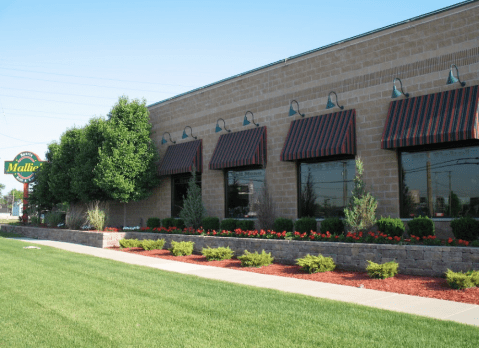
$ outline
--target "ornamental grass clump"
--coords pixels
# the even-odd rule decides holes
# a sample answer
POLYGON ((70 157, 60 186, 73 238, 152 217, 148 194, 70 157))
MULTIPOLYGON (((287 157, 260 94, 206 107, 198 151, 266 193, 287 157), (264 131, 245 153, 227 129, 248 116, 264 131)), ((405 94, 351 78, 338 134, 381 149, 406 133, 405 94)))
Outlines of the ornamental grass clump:
POLYGON ((212 248, 208 247, 202 249, 202 255, 209 261, 220 261, 232 258, 234 253, 229 247, 224 247, 212 248))
POLYGON ((273 262, 274 258, 271 255, 271 253, 266 253, 264 249, 263 249, 261 254, 258 254, 258 252, 251 253, 246 250, 245 251, 243 255, 238 257, 238 258, 241 262, 241 266, 246 267, 260 267, 269 265, 273 262))
POLYGON ((182 241, 184 242, 179 242, 171 241, 171 246, 168 250, 175 256, 187 256, 192 254, 193 252, 194 242, 190 242, 182 241))
POLYGON ((325 272, 334 270, 336 266, 333 259, 330 257, 325 257, 320 254, 317 256, 312 256, 308 254, 304 257, 296 260, 296 264, 300 266, 302 271, 310 273, 325 272))
POLYGON ((369 276, 369 277, 377 279, 385 279, 390 277, 394 277, 398 272, 398 263, 394 261, 387 262, 383 264, 378 264, 373 262, 369 260, 366 260, 369 264, 366 269, 369 276))
POLYGON ((465 273, 461 272, 454 272, 451 270, 449 268, 445 274, 447 283, 450 288, 455 289, 459 289, 461 290, 473 287, 479 287, 479 271, 469 271, 465 273))
POLYGON ((120 248, 132 248, 141 247, 141 241, 140 241, 137 239, 121 239, 119 242, 120 248))
POLYGON ((145 251, 156 250, 161 250, 163 247, 165 243, 165 239, 159 239, 157 240, 144 240, 140 241, 140 247, 144 249, 145 251))
POLYGON ((86 213, 86 219, 88 224, 92 226, 99 231, 103 231, 107 221, 108 215, 108 203, 103 203, 99 201, 94 201, 96 202, 91 202, 88 206, 86 213))

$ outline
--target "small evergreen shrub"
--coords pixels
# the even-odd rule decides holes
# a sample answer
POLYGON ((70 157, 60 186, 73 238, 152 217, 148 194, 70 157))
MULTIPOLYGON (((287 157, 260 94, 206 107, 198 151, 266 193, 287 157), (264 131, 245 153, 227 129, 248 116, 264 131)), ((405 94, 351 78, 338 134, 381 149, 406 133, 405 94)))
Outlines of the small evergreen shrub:
POLYGON ((254 227, 255 221, 253 220, 236 220, 236 226, 237 230, 238 228, 244 231, 248 231, 256 229, 254 227))
POLYGON ((223 230, 230 231, 234 231, 236 228, 236 220, 231 218, 228 218, 221 221, 220 229, 223 230))
POLYGON ((435 234, 435 229, 433 221, 428 217, 427 216, 423 217, 421 216, 417 216, 419 217, 416 217, 412 220, 408 222, 408 233, 409 235, 413 235, 422 238, 423 236, 427 236, 429 235, 434 236, 435 234))
POLYGON ((450 224, 453 233, 456 239, 460 239, 470 241, 476 240, 479 236, 479 221, 476 220, 470 217, 462 217, 453 220, 450 224))
POLYGON ((400 218, 380 217, 382 218, 377 221, 378 230, 389 236, 393 237, 397 236, 398 237, 402 237, 404 233, 405 229, 405 227, 403 223, 400 218))
POLYGON ((238 257, 238 258, 241 262, 242 267, 258 267, 270 265, 273 261, 274 259, 271 255, 271 253, 266 253, 264 249, 263 249, 261 254, 259 254, 255 250, 255 253, 251 253, 246 250, 245 251, 243 255, 238 257))
POLYGON ((156 240, 144 240, 140 241, 140 247, 147 251, 152 250, 161 250, 163 247, 165 243, 165 239, 160 239, 156 240))
POLYGON ((185 226, 184 221, 181 219, 173 218, 169 217, 171 218, 166 218, 162 219, 162 226, 168 229, 170 227, 175 227, 181 230, 183 230, 185 226))
POLYGON ((171 244, 171 248, 167 249, 175 256, 187 256, 192 254, 194 245, 194 242, 185 242, 187 241, 182 242, 178 242, 172 241, 171 244))
POLYGON ((121 248, 132 248, 141 247, 141 241, 139 241, 136 239, 122 239, 119 241, 120 247, 121 248))
POLYGON ((296 264, 300 266, 303 271, 310 273, 325 272, 334 270, 336 266, 332 258, 330 257, 325 257, 320 254, 317 256, 312 256, 308 254, 304 257, 296 260, 296 264))
POLYGON ((62 218, 62 214, 59 212, 55 212, 51 211, 51 212, 46 213, 44 218, 47 225, 47 226, 52 227, 58 227, 59 224, 64 222, 62 218))
POLYGON ((464 289, 479 286, 479 271, 469 271, 465 273, 461 272, 453 272, 452 270, 448 269, 446 273, 446 279, 448 286, 454 289, 464 289))
POLYGON ((149 217, 147 221, 147 227, 152 228, 162 227, 161 226, 161 222, 160 218, 154 217, 149 217))
POLYGON ((207 247, 209 248, 203 248, 202 251, 202 255, 209 261, 220 261, 232 258, 234 253, 229 247, 223 247, 213 248, 207 247))
POLYGON ((325 218, 321 223, 320 229, 321 233, 325 234, 329 230, 330 234, 339 235, 344 233, 344 221, 337 217, 332 217, 330 218, 325 218))
POLYGON ((303 233, 305 232, 309 234, 312 231, 316 231, 317 229, 317 223, 315 218, 309 217, 305 217, 298 219, 294 224, 294 231, 297 232, 303 233))
POLYGON ((368 260, 369 265, 368 265, 366 269, 369 276, 369 277, 377 279, 385 279, 390 277, 394 277, 397 273, 398 263, 394 261, 383 263, 385 264, 378 264, 368 260))
POLYGON ((212 230, 218 231, 220 226, 219 219, 220 218, 214 217, 204 217, 202 221, 202 226, 205 231, 212 230))
POLYGON ((279 232, 287 231, 288 232, 293 232, 293 225, 294 227, 293 221, 292 219, 282 218, 276 218, 274 222, 273 229, 274 231, 279 232))
POLYGON ((201 189, 197 183, 196 176, 196 168, 193 166, 188 184, 187 194, 183 202, 183 207, 179 214, 179 215, 184 222, 184 225, 188 227, 192 227, 197 230, 201 225, 201 223, 206 214, 206 210, 202 201, 201 189))

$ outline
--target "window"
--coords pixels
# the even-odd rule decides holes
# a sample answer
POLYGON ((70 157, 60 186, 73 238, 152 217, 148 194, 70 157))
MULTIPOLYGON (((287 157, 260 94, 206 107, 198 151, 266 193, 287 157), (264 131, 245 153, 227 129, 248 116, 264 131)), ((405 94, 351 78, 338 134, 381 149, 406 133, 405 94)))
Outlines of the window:
POLYGON ((254 218, 256 215, 256 207, 258 203, 259 194, 261 193, 265 175, 265 169, 252 169, 250 170, 230 170, 226 171, 227 182, 226 195, 226 216, 232 218, 254 218))
POLYGON ((309 163, 301 163, 299 167, 299 180, 300 178, 298 201, 299 217, 309 217, 323 218, 336 216, 340 217, 344 216, 344 209, 347 205, 353 189, 353 181, 355 174, 355 163, 354 159, 346 159, 336 161, 309 163))
POLYGON ((416 152, 402 152, 400 157, 401 165, 401 217, 412 217, 420 215, 434 217, 449 217, 470 215, 479 218, 479 146, 416 152))
MULTIPOLYGON (((183 207, 183 203, 184 199, 187 195, 188 186, 188 182, 192 176, 190 172, 185 174, 175 175, 172 176, 172 205, 171 209, 172 217, 178 217, 183 207)), ((201 173, 196 174, 197 183, 201 189, 201 173)))

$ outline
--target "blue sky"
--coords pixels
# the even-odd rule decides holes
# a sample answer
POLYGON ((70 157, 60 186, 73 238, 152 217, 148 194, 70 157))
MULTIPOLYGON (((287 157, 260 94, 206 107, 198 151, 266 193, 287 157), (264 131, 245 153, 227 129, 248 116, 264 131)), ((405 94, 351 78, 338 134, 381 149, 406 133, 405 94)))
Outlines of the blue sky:
MULTIPOLYGON (((150 104, 260 66, 372 30, 458 3, 458 1, 436 0, 405 0, 398 2, 380 0, 294 1, 168 1, 28 1, 0 0, 0 162, 12 160, 21 151, 33 151, 43 159, 49 142, 57 141, 66 129, 84 126, 92 116, 106 116, 120 95, 147 100, 150 104)), ((13 188, 22 190, 22 185, 11 176, 1 173, 0 182, 6 185, 5 193, 13 188)))

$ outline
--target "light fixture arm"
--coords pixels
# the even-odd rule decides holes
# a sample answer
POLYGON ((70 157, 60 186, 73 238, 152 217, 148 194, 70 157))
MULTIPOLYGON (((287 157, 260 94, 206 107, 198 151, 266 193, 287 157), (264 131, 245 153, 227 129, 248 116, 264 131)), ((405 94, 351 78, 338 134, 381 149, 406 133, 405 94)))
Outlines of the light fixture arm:
POLYGON ((334 94, 336 98, 336 104, 342 111, 344 108, 344 106, 340 106, 338 101, 338 97, 336 93, 337 92, 332 91, 328 94, 328 98, 330 98, 331 94, 334 94))
POLYGON ((395 81, 398 80, 400 82, 400 86, 402 94, 407 98, 411 95, 409 93, 405 93, 403 90, 403 87, 402 82, 400 78, 394 78, 393 81, 393 86, 395 85, 395 81))
POLYGON ((290 103, 290 109, 292 109, 293 102, 296 103, 298 111, 298 114, 302 117, 306 116, 304 115, 306 114, 301 114, 300 112, 300 108, 299 104, 296 100, 292 100, 290 103))
POLYGON ((245 120, 247 120, 247 115, 249 112, 252 116, 252 123, 256 125, 254 126, 257 126, 258 128, 259 124, 255 123, 254 120, 254 115, 251 111, 247 111, 245 114, 245 120))
POLYGON ((190 130, 190 134, 192 138, 197 139, 197 137, 193 136, 192 133, 192 128, 190 126, 186 126, 184 129, 184 134, 186 134, 186 129, 189 128, 190 130))
POLYGON ((162 144, 166 143, 167 142, 165 138, 165 134, 168 134, 170 142, 174 144, 176 144, 176 141, 173 141, 171 138, 171 134, 168 132, 164 132, 163 136, 162 137, 162 144))
POLYGON ((231 132, 231 130, 226 128, 225 120, 221 118, 220 117, 217 121, 216 125, 219 126, 218 123, 220 120, 223 121, 224 125, 224 129, 228 132, 231 132))

